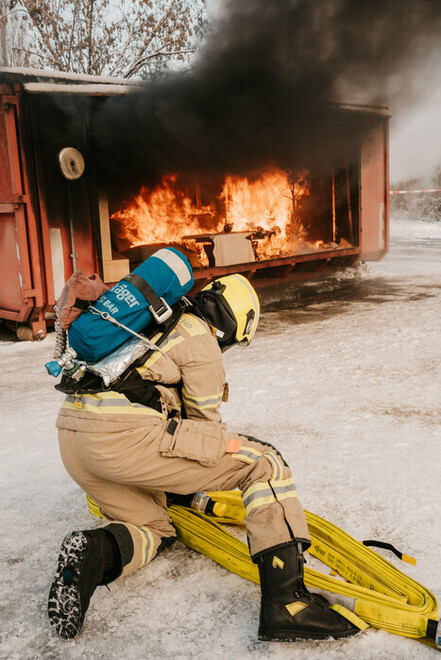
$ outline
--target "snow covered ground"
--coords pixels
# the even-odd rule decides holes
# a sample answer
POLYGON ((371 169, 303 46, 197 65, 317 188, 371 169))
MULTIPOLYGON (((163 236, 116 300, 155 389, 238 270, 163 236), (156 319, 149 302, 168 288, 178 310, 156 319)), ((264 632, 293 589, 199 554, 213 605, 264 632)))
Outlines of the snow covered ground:
MULTIPOLYGON (((224 418, 231 428, 276 443, 292 467, 297 488, 305 507, 335 523, 360 540, 370 537, 385 540, 418 559, 417 567, 404 564, 386 552, 385 557, 441 598, 440 454, 441 428, 441 223, 393 221, 391 252, 384 260, 349 273, 290 287, 279 300, 265 295, 259 333, 250 349, 225 354, 231 398, 224 408, 224 418)), ((372 629, 349 640, 339 642, 282 644, 257 641, 259 589, 178 543, 136 574, 95 592, 81 636, 65 643, 52 634, 46 616, 46 601, 60 542, 68 531, 95 526, 96 522, 88 512, 83 493, 67 476, 59 458, 54 424, 61 398, 42 365, 52 357, 53 335, 41 343, 19 343, 4 329, 0 335, 1 394, 1 427, 0 466, 2 498, 1 569, 1 658, 15 659, 32 658, 291 658, 312 660, 316 658, 435 658, 438 652, 415 641, 372 629)))

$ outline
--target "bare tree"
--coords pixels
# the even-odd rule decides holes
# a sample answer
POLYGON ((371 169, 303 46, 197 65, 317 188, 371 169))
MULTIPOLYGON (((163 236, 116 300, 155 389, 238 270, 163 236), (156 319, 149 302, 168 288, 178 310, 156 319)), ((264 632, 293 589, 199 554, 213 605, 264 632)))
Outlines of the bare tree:
POLYGON ((16 0, 0 0, 0 65, 5 66, 27 66, 29 63, 29 57, 25 51, 25 45, 27 38, 27 31, 26 12, 22 7, 18 6, 16 0))
POLYGON ((0 0, 0 35, 4 64, 16 66, 23 64, 69 72, 130 78, 134 76, 147 77, 164 67, 188 60, 196 49, 201 38, 205 21, 204 0, 123 0, 119 2, 112 0, 0 0))

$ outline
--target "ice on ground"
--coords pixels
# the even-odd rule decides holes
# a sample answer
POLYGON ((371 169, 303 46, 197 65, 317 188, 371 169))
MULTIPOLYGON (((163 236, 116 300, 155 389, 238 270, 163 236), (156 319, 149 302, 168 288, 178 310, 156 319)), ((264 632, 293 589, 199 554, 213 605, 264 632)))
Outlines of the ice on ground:
MULTIPOLYGON (((264 296, 261 327, 250 349, 225 354, 231 397, 222 414, 230 429, 248 433, 277 445, 291 465, 303 506, 330 520, 358 539, 375 538, 387 541, 418 560, 415 568, 384 552, 387 559, 441 598, 440 456, 441 436, 441 225, 408 221, 393 221, 391 253, 381 262, 323 280, 287 288, 282 294, 264 296)), ((61 540, 69 531, 97 525, 87 510, 84 494, 65 472, 58 453, 55 420, 62 399, 42 365, 53 357, 53 334, 41 343, 19 343, 4 330, 0 337, 1 391, 1 428, 0 465, 2 494, 1 577, 0 595, 2 604, 0 657, 11 659, 36 658, 278 658, 436 659, 436 651, 415 641, 373 629, 341 642, 280 644, 257 641, 259 587, 234 575, 178 543, 134 575, 95 592, 81 636, 68 643, 53 636, 46 617, 46 602, 61 540)))

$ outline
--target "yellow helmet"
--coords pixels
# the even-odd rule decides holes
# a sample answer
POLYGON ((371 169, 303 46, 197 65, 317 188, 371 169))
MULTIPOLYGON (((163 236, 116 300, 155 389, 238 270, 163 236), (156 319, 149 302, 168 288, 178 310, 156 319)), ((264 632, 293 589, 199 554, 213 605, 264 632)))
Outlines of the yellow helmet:
POLYGON ((208 323, 215 328, 219 345, 223 351, 236 344, 247 346, 254 335, 259 321, 260 309, 259 299, 253 287, 245 277, 239 274, 231 274, 215 280, 205 287, 195 297, 198 303, 203 309, 203 313, 208 323))

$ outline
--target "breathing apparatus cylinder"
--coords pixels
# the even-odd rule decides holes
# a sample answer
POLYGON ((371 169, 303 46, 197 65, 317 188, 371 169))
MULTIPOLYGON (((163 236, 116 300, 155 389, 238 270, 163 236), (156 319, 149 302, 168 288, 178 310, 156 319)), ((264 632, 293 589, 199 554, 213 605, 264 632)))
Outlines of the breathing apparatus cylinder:
POLYGON ((151 323, 153 319, 159 323, 165 321, 172 313, 170 307, 189 291, 193 284, 192 268, 187 258, 175 248, 164 248, 155 253, 127 276, 121 280, 105 293, 86 311, 81 314, 72 324, 68 332, 69 344, 77 354, 78 359, 93 363, 105 357, 130 337, 130 331, 139 332, 151 323), (131 330, 124 329, 121 325, 125 326, 131 330))

